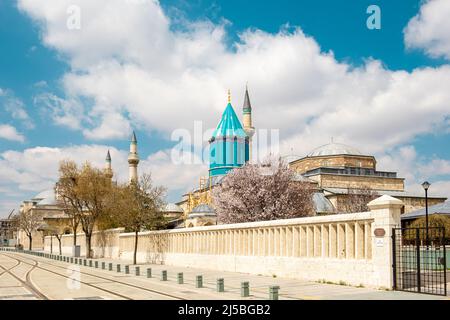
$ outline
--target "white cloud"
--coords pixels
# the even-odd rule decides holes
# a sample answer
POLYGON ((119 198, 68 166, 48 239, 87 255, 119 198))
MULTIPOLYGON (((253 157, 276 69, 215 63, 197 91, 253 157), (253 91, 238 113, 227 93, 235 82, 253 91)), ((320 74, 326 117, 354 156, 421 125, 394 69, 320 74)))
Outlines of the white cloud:
POLYGON ((13 119, 18 120, 28 129, 32 129, 35 127, 34 123, 29 116, 26 110, 26 107, 24 103, 20 98, 16 97, 13 91, 9 89, 0 89, 0 104, 6 112, 8 112, 13 119))
MULTIPOLYGON (((81 164, 87 161, 98 167, 104 167, 106 154, 110 150, 115 181, 123 182, 128 181, 128 165, 127 160, 128 152, 104 145, 78 145, 62 148, 36 147, 18 151, 9 150, 0 154, 0 198, 10 205, 11 199, 21 199, 16 201, 15 207, 19 207, 20 201, 25 200, 24 195, 36 193, 52 188, 58 177, 58 167, 61 160, 71 159, 81 164)), ((170 150, 164 150, 148 156, 142 160, 139 166, 139 174, 146 173, 152 173, 154 184, 167 186, 168 190, 168 196, 172 201, 179 200, 179 195, 197 186, 198 177, 205 174, 207 168, 203 165, 177 165, 172 162, 170 156, 170 150)))
POLYGON ((2 124, 0 124, 0 138, 8 140, 15 141, 24 142, 25 138, 23 135, 18 132, 17 132, 16 128, 10 125, 2 124))
POLYGON ((420 12, 413 18, 409 22, 404 31, 405 35, 405 43, 408 48, 418 48, 423 50, 432 57, 442 57, 450 59, 450 18, 450 1, 446 0, 429 0, 424 2, 420 8, 420 12))
POLYGON ((450 175, 450 161, 448 160, 435 157, 431 159, 426 158, 417 153, 415 147, 411 145, 407 145, 393 150, 389 153, 380 154, 377 158, 377 169, 383 171, 394 171, 398 173, 398 177, 405 178, 405 190, 415 193, 419 195, 423 194, 422 182, 427 181, 431 182, 433 186, 430 190, 430 195, 439 196, 444 196, 450 198, 450 181, 442 179, 442 176, 450 175))
MULTIPOLYGON (((18 0, 19 8, 39 23, 45 44, 57 50, 72 68, 62 79, 65 97, 51 97, 52 103, 46 106, 55 122, 82 131, 86 138, 99 140, 125 137, 132 126, 149 131, 157 131, 169 138, 171 131, 178 128, 190 128, 194 120, 203 120, 205 129, 215 126, 226 103, 226 89, 231 88, 233 95, 233 103, 239 114, 245 82, 249 82, 254 114, 254 123, 257 128, 279 128, 282 142, 281 151, 289 154, 292 147, 295 153, 302 155, 333 137, 337 141, 353 145, 365 153, 381 155, 382 163, 390 164, 412 183, 422 176, 412 172, 419 169, 413 163, 420 160, 411 147, 399 148, 421 134, 448 130, 450 91, 450 66, 417 69, 410 72, 389 70, 379 61, 368 59, 362 67, 356 67, 336 60, 332 52, 323 52, 317 42, 304 34, 300 28, 291 29, 285 25, 276 35, 257 30, 246 30, 230 50, 227 44, 226 25, 215 25, 206 21, 186 22, 175 32, 172 23, 156 1, 97 0, 62 0, 54 2, 43 0, 18 0), (71 30, 66 27, 67 7, 74 4, 81 8, 81 30, 71 30)), ((171 164, 167 150, 143 161, 143 166, 154 166, 152 171, 165 184, 180 188, 196 182, 202 168, 192 169, 188 172, 171 164)), ((412 31, 428 24, 432 16, 427 10, 443 1, 436 0, 425 3, 420 17, 413 19, 405 32, 406 42, 411 44, 426 43, 427 35, 414 38, 412 31)), ((437 54, 445 51, 445 35, 441 35, 436 42, 436 50, 430 45, 430 53, 437 54)), ((439 12, 436 24, 444 26, 443 21, 439 12)))
POLYGON ((55 124, 63 126, 67 128, 74 129, 81 129, 81 122, 83 118, 83 106, 81 102, 76 99, 62 99, 55 95, 51 93, 45 92, 47 93, 42 93, 34 97, 34 103, 44 114, 48 114, 55 124))
POLYGON ((84 110, 74 114, 60 107, 58 113, 62 117, 77 118, 84 135, 91 139, 109 139, 123 137, 130 126, 162 132, 167 138, 174 129, 188 127, 196 120, 203 120, 206 128, 215 127, 226 102, 226 88, 232 88, 234 104, 238 112, 242 101, 245 82, 249 81, 254 109, 254 121, 257 128, 281 128, 282 150, 304 154, 314 147, 329 141, 331 135, 338 141, 353 144, 367 152, 377 152, 407 142, 414 137, 444 125, 444 117, 449 115, 448 103, 450 96, 446 83, 450 83, 450 67, 416 69, 411 72, 387 70, 379 61, 368 60, 360 69, 337 61, 331 52, 323 52, 313 38, 305 36, 299 28, 288 31, 287 25, 277 34, 269 34, 259 30, 248 30, 240 35, 240 41, 234 44, 234 51, 227 47, 225 26, 204 22, 186 22, 181 31, 172 31, 170 20, 155 1, 144 1, 131 4, 125 0, 103 1, 59 1, 55 4, 42 0, 21 0, 18 7, 41 23, 44 42, 62 53, 73 69, 62 78, 67 100, 82 99, 88 101, 84 110), (82 25, 80 30, 68 30, 65 23, 68 4, 80 5, 82 25))

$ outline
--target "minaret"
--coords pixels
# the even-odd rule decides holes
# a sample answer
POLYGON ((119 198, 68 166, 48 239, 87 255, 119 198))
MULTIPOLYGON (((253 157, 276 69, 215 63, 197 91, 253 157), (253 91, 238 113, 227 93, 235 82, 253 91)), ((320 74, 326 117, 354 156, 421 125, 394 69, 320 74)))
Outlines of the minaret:
POLYGON ((112 166, 111 165, 111 160, 110 151, 108 150, 106 158, 105 167, 105 173, 111 180, 113 176, 112 166))
POLYGON ((248 91, 248 86, 246 86, 246 88, 243 107, 243 127, 245 131, 249 138, 249 161, 252 162, 252 138, 255 132, 255 128, 252 125, 252 109, 248 91))
POLYGON ((139 163, 139 157, 137 151, 137 141, 136 136, 134 130, 133 132, 130 145, 130 152, 128 157, 129 169, 129 182, 137 182, 138 180, 138 176, 137 167, 139 163))

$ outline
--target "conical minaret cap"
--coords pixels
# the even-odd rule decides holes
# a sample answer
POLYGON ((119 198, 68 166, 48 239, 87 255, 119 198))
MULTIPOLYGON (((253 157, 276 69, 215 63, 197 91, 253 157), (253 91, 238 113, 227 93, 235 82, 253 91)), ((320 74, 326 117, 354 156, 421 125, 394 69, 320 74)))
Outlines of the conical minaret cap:
POLYGON ((106 161, 109 162, 111 162, 111 157, 109 149, 106 156, 106 161))
POLYGON ((137 140, 136 135, 134 130, 132 134, 131 141, 133 143, 137 143, 137 140))
POLYGON ((244 99, 243 110, 245 112, 251 112, 252 109, 250 100, 249 96, 248 87, 246 87, 245 95, 244 99))

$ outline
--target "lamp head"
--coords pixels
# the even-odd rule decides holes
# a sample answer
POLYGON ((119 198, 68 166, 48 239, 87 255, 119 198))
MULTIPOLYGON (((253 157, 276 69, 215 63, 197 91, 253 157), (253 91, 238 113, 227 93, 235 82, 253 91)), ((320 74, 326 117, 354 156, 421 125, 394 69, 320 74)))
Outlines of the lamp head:
POLYGON ((424 190, 428 190, 431 184, 428 182, 426 181, 422 183, 422 188, 423 186, 424 190))

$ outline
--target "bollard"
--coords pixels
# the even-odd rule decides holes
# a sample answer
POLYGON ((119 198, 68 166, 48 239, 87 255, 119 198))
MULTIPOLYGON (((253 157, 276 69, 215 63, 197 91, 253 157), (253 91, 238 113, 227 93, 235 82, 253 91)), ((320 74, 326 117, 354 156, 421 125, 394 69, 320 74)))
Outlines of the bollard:
POLYGON ((82 265, 83 263, 82 259, 77 259, 79 260, 79 264, 82 265))
POLYGON ((249 297, 250 293, 249 282, 241 282, 241 297, 249 297))
POLYGON ((278 300, 279 296, 279 291, 280 287, 278 286, 270 286, 269 289, 269 300, 278 300))
POLYGON ((109 271, 112 271, 113 269, 113 263, 109 263, 108 268, 109 271))
POLYGON ((178 273, 177 276, 177 280, 178 284, 182 284, 184 283, 183 274, 184 273, 178 273))
POLYGON ((92 267, 93 265, 92 260, 89 260, 89 267, 92 267))
POLYGON ((121 272, 121 266, 119 263, 117 266, 117 272, 121 272))
POLYGON ((87 266, 87 261, 85 258, 83 261, 83 265, 86 266, 87 266))
POLYGON ((224 292, 224 280, 223 278, 219 278, 218 280, 217 278, 217 292, 224 292))
POLYGON ((165 270, 164 269, 161 273, 161 281, 167 281, 167 271, 165 270))
POLYGON ((196 288, 202 288, 203 286, 203 279, 202 275, 197 275, 196 278, 196 288))
POLYGON ((74 258, 72 256, 70 259, 70 263, 73 263, 74 262, 74 258))
POLYGON ((147 270, 147 278, 151 278, 152 276, 152 270, 153 269, 149 268, 147 270))
POLYGON ((95 261, 94 264, 95 268, 98 268, 98 261, 95 261))
POLYGON ((106 263, 104 262, 102 262, 102 269, 104 270, 106 267, 106 263))
POLYGON ((127 274, 131 273, 129 271, 129 267, 127 264, 125 267, 125 273, 127 274))
POLYGON ((138 266, 136 266, 135 270, 135 274, 136 276, 140 276, 140 267, 138 266))
POLYGON ((76 264, 78 264, 78 259, 76 257, 74 260, 75 265, 76 264))

